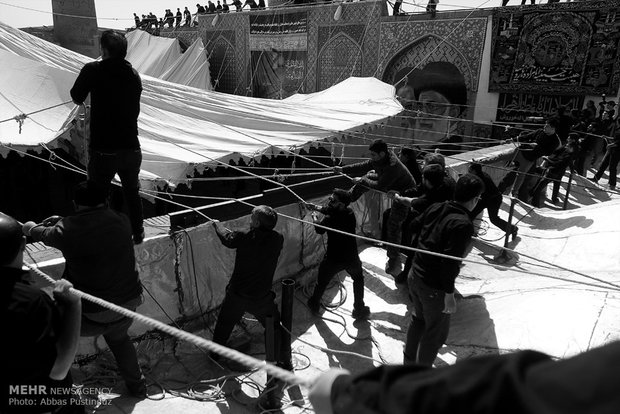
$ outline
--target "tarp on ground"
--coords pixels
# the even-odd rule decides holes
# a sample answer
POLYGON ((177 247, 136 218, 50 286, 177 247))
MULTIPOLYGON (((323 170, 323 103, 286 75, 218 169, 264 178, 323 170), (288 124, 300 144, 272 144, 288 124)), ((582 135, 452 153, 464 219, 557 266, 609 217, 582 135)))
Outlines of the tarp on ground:
MULTIPOLYGON (((331 138, 344 131, 361 130, 365 124, 376 122, 399 113, 402 109, 395 96, 395 88, 374 78, 350 78, 335 87, 338 94, 329 91, 315 94, 309 99, 271 100, 246 97, 206 91, 153 78, 145 75, 139 121, 139 136, 143 153, 142 169, 157 177, 174 182, 180 181, 192 174, 197 166, 214 165, 216 161, 227 162, 240 156, 255 156, 269 150, 274 146, 283 148, 300 147, 308 143, 331 138)), ((2 73, 3 79, 11 80, 10 88, 5 81, 0 84, 0 99, 2 112, 0 120, 9 119, 20 114, 48 108, 71 100, 68 91, 83 65, 91 59, 20 31, 0 22, 0 49, 3 53, 3 64, 14 69, 2 73), (32 93, 33 85, 55 91, 56 95, 32 93), (31 62, 31 70, 21 69, 9 60, 31 62)), ((54 116, 56 124, 40 122, 48 132, 43 134, 34 117, 25 120, 20 133, 17 123, 13 121, 2 123, 0 141, 5 152, 9 146, 25 148, 34 147, 33 141, 49 144, 62 133, 61 125, 66 125, 75 116, 75 105, 70 103, 60 106, 54 116)))

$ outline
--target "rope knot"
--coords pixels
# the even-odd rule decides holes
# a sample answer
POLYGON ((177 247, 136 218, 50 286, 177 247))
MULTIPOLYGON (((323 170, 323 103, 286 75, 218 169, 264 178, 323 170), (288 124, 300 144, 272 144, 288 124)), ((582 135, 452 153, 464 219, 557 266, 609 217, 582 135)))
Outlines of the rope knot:
POLYGON ((22 127, 24 123, 24 122, 28 116, 24 113, 18 115, 13 118, 18 124, 19 128, 19 133, 20 135, 22 131, 22 127))

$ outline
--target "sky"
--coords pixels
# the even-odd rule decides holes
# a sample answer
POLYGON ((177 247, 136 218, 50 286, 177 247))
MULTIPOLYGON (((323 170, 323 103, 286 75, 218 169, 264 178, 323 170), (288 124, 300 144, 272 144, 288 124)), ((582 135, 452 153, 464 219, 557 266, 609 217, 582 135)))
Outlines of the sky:
MULTIPOLYGON (((95 4, 99 27, 119 29, 125 29, 133 26, 133 12, 139 15, 151 12, 161 18, 165 9, 169 8, 175 10, 178 6, 182 10, 186 5, 193 14, 196 10, 196 3, 206 4, 208 0, 187 0, 183 1, 179 0, 95 0, 95 4)), ((35 26, 49 26, 53 25, 52 14, 52 0, 0 0, 0 21, 17 28, 35 26)), ((440 0, 437 11, 483 7, 496 7, 501 4, 501 0, 440 0)), ((423 7, 413 7, 413 0, 404 0, 403 7, 404 11, 424 11, 423 7)), ((418 4, 425 6, 428 0, 417 0, 418 4)), ((518 0, 512 0, 513 4, 518 0)))

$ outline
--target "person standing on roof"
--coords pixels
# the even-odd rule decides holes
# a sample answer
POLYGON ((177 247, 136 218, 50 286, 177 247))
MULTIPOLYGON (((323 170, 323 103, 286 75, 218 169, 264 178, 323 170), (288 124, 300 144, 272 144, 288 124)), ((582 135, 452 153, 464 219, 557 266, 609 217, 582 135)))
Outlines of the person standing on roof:
POLYGON ((142 154, 138 137, 138 121, 142 84, 139 74, 125 58, 127 53, 127 41, 124 35, 107 29, 102 33, 100 41, 102 60, 89 63, 84 66, 70 91, 73 101, 79 105, 83 104, 89 94, 91 107, 88 178, 109 191, 111 181, 117 173, 120 177, 124 198, 129 214, 134 242, 138 244, 144 240, 143 213, 142 202, 139 193, 139 175, 142 159, 142 154))
POLYGON ((191 12, 189 11, 187 7, 185 7, 183 14, 185 22, 183 26, 191 26, 191 22, 192 18, 191 12))
MULTIPOLYGON (((411 271, 408 277, 409 292, 412 299, 414 310, 411 315, 404 352, 404 364, 415 363, 426 366, 432 366, 439 350, 447 338, 450 326, 450 315, 456 312, 455 287, 455 280, 459 274, 461 261, 457 259, 449 259, 418 251, 414 257, 411 271)), ((454 196, 454 200, 435 204, 428 208, 421 217, 414 220, 412 226, 418 235, 415 247, 421 250, 462 258, 469 254, 474 228, 469 215, 479 200, 485 186, 479 178, 471 174, 465 174, 457 180, 454 196)))
POLYGON ((175 15, 175 27, 178 28, 180 27, 182 18, 182 14, 179 7, 178 9, 177 7, 177 11, 175 15))
MULTIPOLYGON (((415 183, 412 175, 395 154, 390 150, 385 142, 381 140, 375 140, 369 147, 370 157, 367 161, 342 167, 334 167, 336 172, 359 174, 366 174, 365 176, 354 178, 356 184, 350 190, 351 200, 355 201, 365 192, 371 189, 383 192, 395 191, 402 192, 409 188, 414 187, 415 183)), ((407 216, 408 210, 407 206, 396 200, 392 204, 387 226, 387 241, 396 244, 400 244, 402 235, 402 225, 407 216)), ((399 247, 388 246, 387 251, 388 260, 385 268, 385 272, 395 277, 401 272, 401 265, 399 247)))
MULTIPOLYGON (((61 251, 66 261, 63 277, 74 285, 79 290, 133 311, 142 303, 142 286, 140 282, 136 264, 130 226, 126 216, 106 207, 106 191, 99 185, 91 181, 78 184, 74 193, 75 214, 67 217, 51 216, 39 224, 29 221, 23 225, 23 232, 35 241, 40 241, 61 251)), ((135 348, 127 332, 134 320, 92 302, 85 301, 82 308, 81 337, 93 337, 102 335, 115 358, 121 375, 130 394, 136 397, 146 397, 146 383, 139 364, 135 348)))
MULTIPOLYGON (((328 240, 325 255, 319 266, 317 283, 312 294, 307 303, 312 313, 318 314, 322 297, 330 281, 342 270, 346 270, 353 280, 354 305, 352 316, 356 319, 363 319, 368 317, 370 310, 364 303, 364 279, 361 262, 359 257, 356 240, 354 236, 327 230, 321 227, 315 227, 315 231, 319 234, 327 233, 328 240)), ((319 206, 312 204, 305 204, 309 209, 321 212, 324 216, 321 220, 313 213, 313 223, 352 234, 356 233, 356 221, 355 214, 349 206, 351 199, 348 191, 340 189, 334 189, 328 200, 327 205, 319 206)))

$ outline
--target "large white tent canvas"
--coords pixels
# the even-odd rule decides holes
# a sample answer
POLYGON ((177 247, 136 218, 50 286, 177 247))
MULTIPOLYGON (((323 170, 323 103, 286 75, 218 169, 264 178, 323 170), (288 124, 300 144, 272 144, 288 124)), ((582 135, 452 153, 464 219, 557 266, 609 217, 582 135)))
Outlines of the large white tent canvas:
POLYGON ((205 90, 212 90, 209 64, 202 40, 198 37, 191 46, 182 54, 179 41, 175 38, 166 38, 152 35, 142 30, 134 30, 126 34, 128 42, 127 59, 138 72, 164 80, 205 90))
MULTIPOLYGON (((206 91, 153 78, 145 75, 139 121, 139 136, 142 148, 144 177, 156 177, 178 183, 192 173, 197 165, 214 164, 216 160, 227 162, 240 156, 255 156, 275 146, 284 148, 299 147, 310 142, 327 139, 340 132, 354 130, 398 113, 403 109, 395 97, 395 88, 374 78, 351 78, 327 90, 305 98, 303 96, 281 101, 253 98, 206 91)), ((20 132, 17 121, 0 122, 0 147, 6 153, 10 147, 33 148, 37 143, 52 144, 76 115, 76 107, 70 100, 69 91, 82 66, 91 59, 40 39, 4 24, 0 23, 0 50, 3 67, 0 77, 0 121, 25 113, 43 110, 25 120, 20 132), (55 110, 44 110, 60 104, 55 110)))

